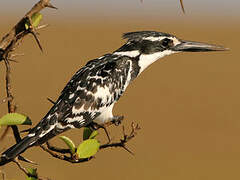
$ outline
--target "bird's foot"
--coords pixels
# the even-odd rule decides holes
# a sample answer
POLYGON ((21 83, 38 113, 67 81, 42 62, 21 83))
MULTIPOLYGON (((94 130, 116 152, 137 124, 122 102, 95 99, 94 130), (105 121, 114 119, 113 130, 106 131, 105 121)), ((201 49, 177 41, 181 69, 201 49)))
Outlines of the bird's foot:
POLYGON ((89 126, 90 129, 94 130, 103 129, 108 139, 108 143, 107 141, 108 145, 111 141, 111 139, 106 127, 108 126, 104 125, 101 125, 94 122, 92 122, 89 126))
POLYGON ((124 118, 124 116, 114 116, 110 122, 112 122, 110 123, 116 125, 114 126, 119 126, 122 122, 124 118))
POLYGON ((124 116, 114 116, 111 121, 108 122, 102 125, 98 124, 94 122, 91 123, 88 127, 93 130, 103 129, 108 139, 107 145, 108 144, 112 141, 111 140, 110 136, 107 130, 107 127, 113 124, 116 126, 119 126, 124 118, 124 116))

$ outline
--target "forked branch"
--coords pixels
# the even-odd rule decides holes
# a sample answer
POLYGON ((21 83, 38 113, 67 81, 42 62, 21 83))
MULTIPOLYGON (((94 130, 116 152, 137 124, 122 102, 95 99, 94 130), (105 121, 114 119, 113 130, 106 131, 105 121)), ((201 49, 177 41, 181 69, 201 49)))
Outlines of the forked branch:
MULTIPOLYGON (((48 143, 50 142, 47 142, 46 145, 41 145, 40 147, 45 151, 49 153, 52 157, 62 160, 72 163, 80 163, 89 161, 93 159, 95 157, 85 158, 79 159, 76 154, 72 154, 70 150, 68 149, 64 149, 53 146, 48 143), (68 154, 70 155, 65 155, 68 154)), ((110 143, 101 145, 99 149, 101 149, 100 150, 114 147, 118 147, 123 148, 129 152, 129 153, 133 154, 130 150, 126 148, 126 143, 132 139, 136 136, 138 130, 140 130, 140 128, 138 124, 136 126, 133 122, 131 125, 131 132, 128 134, 125 133, 124 125, 123 128, 123 138, 119 140, 119 142, 110 143)))

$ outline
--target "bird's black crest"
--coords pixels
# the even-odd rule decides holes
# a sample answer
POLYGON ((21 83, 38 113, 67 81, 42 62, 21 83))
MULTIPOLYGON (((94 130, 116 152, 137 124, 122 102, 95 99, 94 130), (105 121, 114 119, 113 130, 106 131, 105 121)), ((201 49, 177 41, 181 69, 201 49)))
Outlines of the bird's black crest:
POLYGON ((130 32, 124 33, 122 37, 124 38, 122 39, 128 39, 128 41, 140 41, 144 38, 151 37, 159 37, 161 36, 172 37, 172 35, 166 33, 153 31, 138 31, 136 32, 130 32))

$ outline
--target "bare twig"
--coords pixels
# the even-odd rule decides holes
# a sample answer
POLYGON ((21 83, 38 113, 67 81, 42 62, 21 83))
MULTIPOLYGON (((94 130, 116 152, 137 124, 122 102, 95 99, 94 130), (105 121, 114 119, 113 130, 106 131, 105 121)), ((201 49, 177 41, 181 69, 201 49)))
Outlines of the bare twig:
POLYGON ((20 170, 22 170, 27 176, 31 176, 30 175, 26 169, 27 168, 25 168, 19 163, 18 158, 17 156, 16 158, 12 161, 16 163, 20 170))
POLYGON ((136 126, 133 122, 131 125, 131 131, 129 135, 128 136, 125 132, 125 130, 124 125, 122 129, 123 129, 123 139, 120 139, 120 142, 113 143, 101 145, 100 148, 101 149, 103 149, 111 147, 121 147, 128 151, 129 153, 134 154, 131 151, 126 148, 126 143, 136 136, 138 130, 140 130, 140 128, 138 124, 136 126))
POLYGON ((35 179, 42 180, 50 180, 50 178, 46 177, 39 177, 37 174, 36 176, 32 174, 29 173, 26 168, 23 167, 18 160, 21 160, 17 158, 19 157, 17 157, 12 161, 16 163, 20 170, 24 172, 28 177, 34 177, 35 179))
POLYGON ((185 14, 185 8, 184 10, 183 0, 180 0, 180 2, 181 8, 184 14, 185 14))

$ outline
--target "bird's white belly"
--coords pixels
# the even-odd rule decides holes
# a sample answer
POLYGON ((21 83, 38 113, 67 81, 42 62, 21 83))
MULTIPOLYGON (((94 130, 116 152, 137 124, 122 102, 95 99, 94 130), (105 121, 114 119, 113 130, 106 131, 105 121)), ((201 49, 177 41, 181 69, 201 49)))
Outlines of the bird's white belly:
POLYGON ((113 116, 112 111, 114 104, 111 105, 111 106, 104 108, 101 114, 95 119, 94 118, 94 122, 96 122, 96 123, 101 125, 106 123, 112 120, 113 116))

